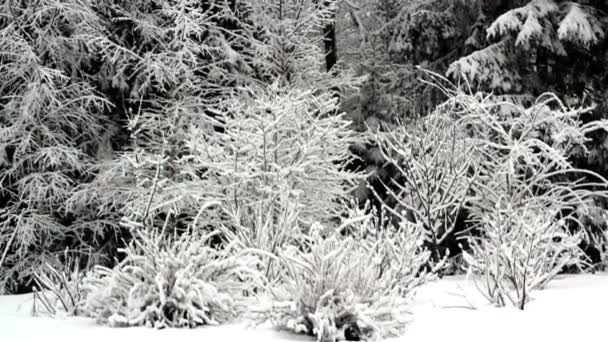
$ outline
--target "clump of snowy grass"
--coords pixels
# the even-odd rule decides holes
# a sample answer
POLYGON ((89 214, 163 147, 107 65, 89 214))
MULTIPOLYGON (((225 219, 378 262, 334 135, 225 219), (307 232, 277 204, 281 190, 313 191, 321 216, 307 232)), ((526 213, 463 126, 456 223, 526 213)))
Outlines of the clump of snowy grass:
POLYGON ((80 258, 70 258, 66 252, 66 261, 62 268, 47 263, 40 271, 35 274, 33 280, 35 284, 33 295, 34 300, 32 310, 32 315, 47 314, 54 316, 61 315, 71 316, 80 314, 80 309, 84 299, 85 293, 82 287, 82 282, 84 273, 80 271, 80 258))
POLYGON ((404 221, 397 231, 376 231, 370 215, 350 220, 346 223, 357 227, 346 237, 336 232, 324 233, 325 229, 317 224, 313 228, 304 250, 292 248, 278 255, 284 269, 279 285, 272 286, 270 291, 274 304, 269 314, 271 320, 276 327, 292 331, 316 336, 318 341, 369 340, 398 336, 404 332, 408 321, 408 303, 414 289, 433 276, 425 268, 431 253, 421 248, 424 232, 420 226, 404 221))
POLYGON ((523 207, 515 207, 509 202, 486 214, 481 227, 481 237, 469 237, 470 251, 464 251, 464 257, 470 275, 474 276, 477 287, 488 300, 496 305, 503 306, 509 303, 523 310, 526 304, 531 299, 530 292, 542 288, 567 266, 580 265, 583 257, 579 244, 582 234, 570 234, 565 219, 558 219, 558 212, 554 209, 548 209, 527 205, 523 207))
POLYGON ((115 326, 145 326, 158 328, 171 327, 192 327, 226 322, 235 318, 246 309, 255 289, 263 286, 263 277, 259 272, 259 257, 247 250, 240 250, 233 244, 229 244, 220 250, 209 246, 209 240, 215 233, 203 235, 199 232, 187 232, 179 236, 166 236, 161 233, 141 229, 133 229, 135 236, 133 240, 123 251, 126 255, 125 259, 112 269, 97 266, 85 279, 85 288, 87 295, 83 309, 86 315, 94 317, 100 322, 115 326))
POLYGON ((266 277, 270 281, 276 280, 282 266, 276 262, 276 254, 287 246, 297 246, 301 241, 306 239, 306 235, 298 221, 299 211, 297 203, 293 203, 285 196, 281 195, 277 198, 272 198, 228 211, 229 224, 218 226, 227 241, 237 241, 241 246, 261 251, 260 256, 265 272, 266 277))

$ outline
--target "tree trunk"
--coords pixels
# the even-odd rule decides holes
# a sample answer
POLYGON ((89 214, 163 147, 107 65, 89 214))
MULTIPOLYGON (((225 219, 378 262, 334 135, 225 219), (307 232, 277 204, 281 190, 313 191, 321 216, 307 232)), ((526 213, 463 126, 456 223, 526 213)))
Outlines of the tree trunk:
POLYGON ((337 62, 336 36, 335 25, 335 12, 332 17, 334 19, 324 27, 323 31, 325 52, 326 66, 326 70, 329 72, 334 67, 337 62))
MULTIPOLYGON (((326 70, 330 72, 337 62, 336 36, 335 23, 335 18, 336 14, 334 10, 329 21, 328 21, 323 29, 323 36, 325 55, 326 70)), ((332 5, 333 0, 323 0, 319 5, 319 0, 314 1, 323 9, 327 8, 332 5)))

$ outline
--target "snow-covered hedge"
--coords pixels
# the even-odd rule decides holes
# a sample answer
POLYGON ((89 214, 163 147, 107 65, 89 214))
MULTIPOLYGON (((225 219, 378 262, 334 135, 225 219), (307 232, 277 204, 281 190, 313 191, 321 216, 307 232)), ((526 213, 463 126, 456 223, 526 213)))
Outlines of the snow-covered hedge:
POLYGON ((146 326, 159 328, 168 327, 192 327, 209 324, 218 324, 235 318, 248 307, 247 302, 253 294, 256 288, 263 286, 263 278, 258 272, 258 258, 244 249, 238 252, 233 244, 221 250, 210 247, 208 241, 211 235, 202 235, 197 232, 188 232, 178 237, 164 238, 161 233, 144 230, 137 230, 135 239, 124 251, 126 258, 114 268, 97 267, 86 276, 84 288, 88 294, 82 312, 112 326, 146 326))

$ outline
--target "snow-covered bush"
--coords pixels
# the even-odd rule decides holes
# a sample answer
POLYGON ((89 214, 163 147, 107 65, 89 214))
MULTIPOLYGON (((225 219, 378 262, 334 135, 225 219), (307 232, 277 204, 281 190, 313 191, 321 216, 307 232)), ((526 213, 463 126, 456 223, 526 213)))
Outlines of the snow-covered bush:
POLYGON ((231 243, 220 250, 209 246, 209 240, 212 234, 204 235, 196 231, 191 231, 178 236, 168 236, 162 232, 148 230, 131 223, 136 238, 122 251, 127 255, 114 269, 99 266, 89 273, 83 283, 87 295, 83 307, 83 313, 111 326, 146 326, 159 328, 168 327, 193 327, 202 325, 223 323, 235 318, 248 307, 247 303, 253 294, 255 289, 264 286, 263 276, 258 272, 260 259, 254 254, 231 243))
POLYGON ((602 176, 591 171, 577 168, 572 164, 570 156, 588 153, 585 144, 590 132, 607 128, 606 121, 593 121, 589 123, 583 123, 579 116, 586 114, 586 110, 565 108, 555 96, 548 94, 540 98, 534 106, 526 108, 508 103, 496 102, 489 98, 467 97, 453 98, 464 108, 463 112, 462 127, 468 127, 471 141, 482 148, 485 157, 479 166, 480 180, 475 188, 477 196, 482 196, 477 200, 478 209, 491 208, 504 194, 516 203, 522 203, 531 198, 538 202, 542 202, 548 207, 556 206, 560 209, 573 209, 578 205, 584 205, 586 200, 605 194, 606 181, 602 176))
POLYGON ((469 143, 476 146, 482 155, 477 167, 479 174, 478 179, 473 186, 468 208, 473 222, 483 224, 487 214, 493 212, 500 202, 508 201, 516 208, 539 208, 555 214, 567 215, 576 211, 576 219, 566 221, 569 227, 575 230, 586 229, 585 225, 580 224, 585 215, 590 215, 591 203, 596 198, 606 198, 608 182, 600 175, 588 170, 578 168, 573 165, 571 156, 584 155, 588 152, 586 145, 590 133, 603 130, 608 126, 605 120, 592 121, 584 124, 580 116, 587 114, 587 109, 574 109, 566 107, 553 94, 544 94, 532 107, 523 107, 510 103, 496 101, 490 97, 471 96, 460 94, 451 98, 455 105, 462 109, 460 113, 461 128, 469 133, 469 143))
POLYGON ((400 335, 406 329, 408 318, 407 306, 414 289, 432 276, 422 268, 427 263, 430 253, 421 247, 423 231, 419 226, 404 221, 398 231, 377 231, 371 216, 362 216, 347 221, 346 225, 352 225, 354 230, 346 237, 316 224, 304 250, 291 248, 279 254, 279 259, 284 268, 279 283, 270 288, 274 305, 268 314, 276 327, 316 336, 319 341, 370 340, 400 335))
POLYGON ((448 109, 456 119, 456 130, 463 133, 464 144, 473 147, 476 155, 474 167, 477 176, 470 188, 466 201, 471 223, 474 224, 475 232, 469 239, 471 251, 466 260, 471 272, 486 275, 494 281, 485 287, 492 301, 502 305, 507 298, 520 308, 524 307, 529 291, 542 286, 567 265, 584 265, 578 245, 581 237, 567 232, 583 229, 578 218, 568 214, 576 210, 584 212, 589 201, 596 197, 606 197, 608 183, 600 174, 574 167, 569 156, 587 153, 586 144, 590 132, 607 129, 607 122, 602 120, 585 123, 579 118, 589 110, 567 108, 556 96, 549 94, 542 95, 532 107, 525 107, 480 94, 470 95, 458 90, 447 90, 448 100, 437 112, 448 109), (510 288, 506 288, 504 282, 510 282, 510 288))
POLYGON ((530 300, 532 291, 542 288, 567 266, 577 265, 581 264, 582 252, 579 246, 581 235, 569 233, 566 218, 559 218, 559 212, 554 208, 528 205, 516 208, 511 202, 497 202, 497 207, 492 211, 484 214, 479 227, 481 236, 469 238, 470 250, 464 252, 464 257, 469 273, 473 275, 478 288, 492 303, 503 306, 508 302, 522 310, 530 300))
POLYGON ((470 144, 466 131, 462 130, 457 120, 451 112, 438 111, 410 125, 398 125, 375 136, 384 158, 390 162, 396 170, 396 175, 389 184, 384 184, 386 195, 377 197, 385 202, 387 210, 402 220, 410 220, 424 226, 425 240, 433 254, 433 260, 437 262, 450 253, 447 242, 455 239, 454 232, 458 218, 466 203, 471 187, 476 180, 477 175, 475 166, 477 157, 476 146, 470 144))

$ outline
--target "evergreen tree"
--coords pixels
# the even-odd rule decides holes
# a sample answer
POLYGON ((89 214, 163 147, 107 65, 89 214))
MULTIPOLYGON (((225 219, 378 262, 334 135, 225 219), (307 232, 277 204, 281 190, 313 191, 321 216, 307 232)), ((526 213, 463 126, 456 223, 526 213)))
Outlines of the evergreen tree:
POLYGON ((547 0, 534 0, 518 4, 514 4, 496 18, 486 23, 485 30, 477 30, 468 40, 469 44, 477 50, 453 63, 448 70, 448 75, 456 78, 462 76, 480 89, 506 95, 526 101, 526 96, 536 96, 546 91, 555 92, 571 104, 586 104, 597 103, 601 108, 608 75, 603 61, 606 57, 607 46, 606 31, 608 29, 607 4, 601 1, 585 1, 571 2, 547 0))
POLYGON ((56 264, 66 248, 74 255, 95 255, 97 240, 106 233, 111 225, 92 217, 78 215, 79 204, 70 201, 79 183, 92 177, 96 159, 102 154, 108 143, 113 124, 105 114, 111 104, 94 86, 97 58, 90 50, 89 39, 98 35, 103 28, 102 21, 93 10, 92 3, 87 1, 46 2, 42 4, 33 4, 29 1, 8 1, 0 5, 0 119, 0 290, 16 290, 19 284, 24 284, 45 263, 56 264))

